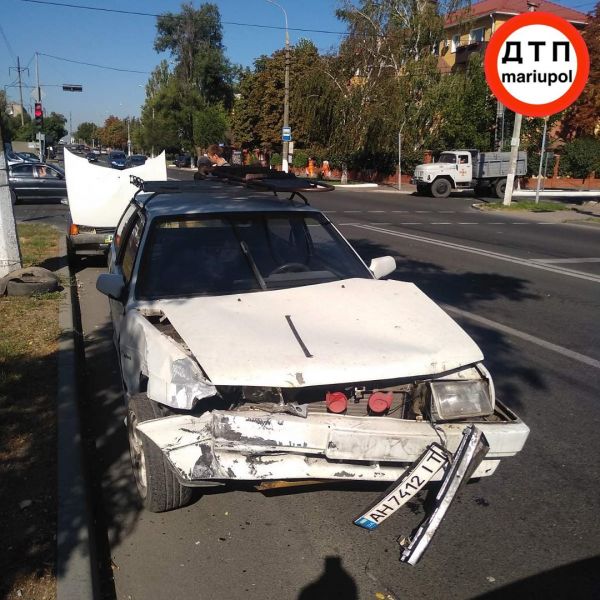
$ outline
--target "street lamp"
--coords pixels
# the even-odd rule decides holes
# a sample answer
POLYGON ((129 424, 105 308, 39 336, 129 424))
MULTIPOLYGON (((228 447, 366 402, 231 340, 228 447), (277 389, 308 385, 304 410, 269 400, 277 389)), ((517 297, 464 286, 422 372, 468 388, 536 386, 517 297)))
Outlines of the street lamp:
MULTIPOLYGON (((278 7, 283 11, 285 19, 285 73, 284 96, 284 108, 283 125, 284 129, 289 128, 289 65, 290 61, 289 50, 289 43, 288 20, 287 14, 284 8, 279 4, 273 0, 265 0, 268 2, 278 7)), ((282 170, 287 173, 289 169, 288 161, 289 153, 289 141, 283 141, 282 160, 282 170)))

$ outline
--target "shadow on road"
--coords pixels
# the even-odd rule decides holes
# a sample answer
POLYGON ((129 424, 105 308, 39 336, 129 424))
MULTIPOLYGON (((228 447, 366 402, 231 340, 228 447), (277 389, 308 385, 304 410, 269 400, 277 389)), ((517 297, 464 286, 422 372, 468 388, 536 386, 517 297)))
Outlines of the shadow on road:
POLYGON ((324 573, 314 582, 303 588, 298 597, 298 600, 331 600, 335 599, 352 600, 357 600, 358 596, 357 587, 355 581, 343 567, 341 558, 337 556, 329 556, 325 558, 324 573))
POLYGON ((499 600, 507 598, 513 600, 538 599, 569 600, 573 598, 600 598, 600 555, 591 558, 575 562, 555 568, 508 585, 491 592, 478 596, 476 600, 499 600))
MULTIPOLYGON (((493 273, 468 272, 462 273, 448 272, 437 265, 428 262, 409 259, 385 244, 379 244, 367 239, 350 239, 352 245, 367 264, 375 257, 389 255, 396 257, 398 267, 389 278, 413 283, 438 304, 447 304, 467 311, 473 310, 477 311, 477 302, 502 299, 512 302, 521 302, 527 300, 542 300, 541 296, 528 291, 530 282, 525 279, 493 273)), ((510 408, 517 410, 523 407, 520 390, 520 385, 524 383, 535 388, 545 390, 547 387, 538 370, 528 367, 507 336, 501 332, 456 319, 482 349, 485 357, 485 364, 493 374, 499 395, 510 408)))

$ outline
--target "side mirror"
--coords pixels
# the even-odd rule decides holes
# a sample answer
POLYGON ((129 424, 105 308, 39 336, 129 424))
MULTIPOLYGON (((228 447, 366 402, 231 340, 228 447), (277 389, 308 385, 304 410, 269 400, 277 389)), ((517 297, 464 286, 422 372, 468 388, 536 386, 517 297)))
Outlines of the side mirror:
POLYGON ((96 283, 96 287, 98 291, 107 296, 116 300, 120 300, 122 296, 125 287, 125 283, 122 276, 117 274, 100 274, 96 283))
POLYGON ((372 273, 376 279, 380 279, 393 272, 396 268, 396 260, 391 256, 385 256, 372 259, 369 268, 372 273))

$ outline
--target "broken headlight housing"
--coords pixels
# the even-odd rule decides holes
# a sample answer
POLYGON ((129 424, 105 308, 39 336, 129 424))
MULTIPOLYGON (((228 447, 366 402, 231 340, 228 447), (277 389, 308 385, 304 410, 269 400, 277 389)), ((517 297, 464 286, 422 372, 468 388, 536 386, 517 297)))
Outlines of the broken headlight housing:
POLYGON ((485 379, 478 380, 445 380, 433 381, 429 383, 431 392, 432 416, 435 420, 453 420, 492 414, 494 407, 493 393, 490 389, 490 383, 485 379))
POLYGON ((198 400, 204 398, 216 395, 217 391, 210 381, 207 380, 199 366, 190 358, 186 357, 178 359, 172 361, 170 366, 171 376, 168 391, 168 395, 170 399, 170 405, 176 408, 187 410, 193 409, 198 400))

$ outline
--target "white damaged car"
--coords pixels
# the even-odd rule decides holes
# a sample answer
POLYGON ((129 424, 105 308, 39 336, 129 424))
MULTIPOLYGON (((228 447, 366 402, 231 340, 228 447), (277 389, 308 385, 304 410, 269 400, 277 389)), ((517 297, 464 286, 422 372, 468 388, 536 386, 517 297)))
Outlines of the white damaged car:
MULTIPOLYGON (((479 460, 470 462, 462 478, 491 476, 502 458, 517 455, 527 439, 529 428, 495 397, 494 386, 478 346, 453 320, 412 283, 380 279, 396 269, 393 257, 375 258, 368 267, 324 214, 306 204, 262 191, 210 181, 186 182, 138 182, 140 189, 119 222, 109 254, 109 273, 100 275, 96 287, 110 299, 114 333, 128 405, 128 427, 132 461, 139 491, 149 511, 176 509, 190 500, 192 487, 223 484, 229 480, 349 480, 405 482, 401 498, 414 493, 405 476, 412 474, 415 489, 446 476, 463 443, 473 443, 472 432, 478 431, 479 460), (441 468, 426 458, 433 452, 441 468)), ((389 515, 384 507, 369 515, 357 524, 370 528, 389 515)), ((272 181, 272 191, 315 185, 289 179, 272 181)), ((270 190, 269 179, 258 185, 270 190)))

